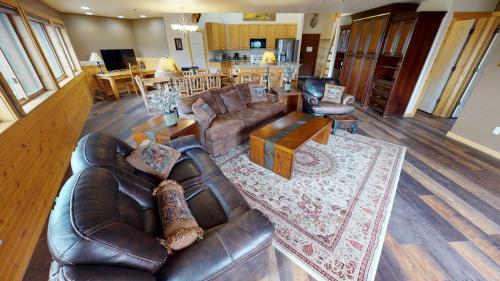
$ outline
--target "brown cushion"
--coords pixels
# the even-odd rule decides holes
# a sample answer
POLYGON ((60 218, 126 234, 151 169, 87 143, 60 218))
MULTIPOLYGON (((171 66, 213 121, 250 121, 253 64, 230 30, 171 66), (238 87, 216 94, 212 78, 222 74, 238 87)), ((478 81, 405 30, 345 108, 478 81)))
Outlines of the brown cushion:
POLYGON ((284 103, 278 102, 274 103, 268 102, 259 102, 255 103, 248 104, 248 108, 259 111, 265 111, 269 112, 273 116, 283 112, 286 106, 284 103))
POLYGON ((337 103, 341 103, 342 102, 342 98, 345 87, 331 84, 326 84, 325 87, 324 94, 321 100, 321 101, 337 103))
POLYGON ((135 168, 146 173, 151 174, 163 179, 167 178, 173 166, 181 154, 171 147, 153 142, 149 140, 144 140, 141 144, 126 157, 126 161, 130 163, 135 168))
POLYGON ((220 113, 216 112, 216 114, 224 114, 228 112, 228 111, 221 97, 220 98, 220 94, 228 92, 234 89, 235 88, 231 85, 217 89, 213 89, 209 91, 208 92, 213 95, 215 101, 219 107, 220 111, 220 113))
POLYGON ((182 187, 177 182, 170 180, 165 180, 155 189, 153 193, 156 197, 162 225, 164 242, 162 244, 167 247, 170 254, 172 250, 180 250, 186 248, 197 240, 203 238, 203 229, 199 227, 190 210, 184 196, 182 187))
POLYGON ((194 104, 193 102, 192 109, 193 113, 202 120, 206 120, 207 124, 210 125, 213 120, 216 116, 216 115, 210 106, 201 98, 199 98, 194 104))
POLYGON ((245 123, 241 120, 228 114, 223 115, 218 115, 213 121, 210 127, 205 130, 205 135, 207 139, 213 141, 217 141, 226 137, 233 136, 237 136, 245 127, 245 123))
POLYGON ((222 99, 228 111, 228 112, 232 113, 240 111, 246 109, 246 105, 240 96, 237 90, 232 90, 230 91, 225 93, 219 94, 222 99))
POLYGON ((255 84, 242 83, 244 84, 239 84, 235 86, 235 89, 237 89, 240 96, 245 103, 246 104, 250 103, 251 101, 250 85, 254 85, 255 84))
POLYGON ((246 123, 245 124, 246 128, 249 128, 272 116, 272 114, 270 110, 260 111, 250 109, 247 109, 233 113, 230 114, 246 123))
POLYGON ((250 101, 251 103, 260 102, 265 102, 269 99, 268 98, 265 86, 252 84, 253 85, 248 85, 251 100, 250 101))

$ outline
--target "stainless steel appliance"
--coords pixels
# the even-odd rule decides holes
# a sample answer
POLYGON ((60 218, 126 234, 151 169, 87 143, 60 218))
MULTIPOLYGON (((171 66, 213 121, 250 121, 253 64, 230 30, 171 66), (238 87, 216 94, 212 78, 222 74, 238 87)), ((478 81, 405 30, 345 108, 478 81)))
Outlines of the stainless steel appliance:
POLYGON ((299 41, 294 39, 276 39, 276 43, 277 57, 278 62, 297 62, 298 60, 299 45, 299 41))

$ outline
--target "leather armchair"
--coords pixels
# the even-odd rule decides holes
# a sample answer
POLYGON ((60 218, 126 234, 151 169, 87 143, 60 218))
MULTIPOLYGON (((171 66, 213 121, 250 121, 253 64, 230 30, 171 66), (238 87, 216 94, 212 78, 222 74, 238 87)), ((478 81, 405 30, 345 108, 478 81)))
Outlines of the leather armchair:
POLYGON ((133 149, 125 143, 111 136, 93 132, 81 139, 72 157, 72 167, 75 173, 63 186, 50 216, 47 235, 49 248, 53 258, 51 266, 50 280, 243 280, 257 280, 267 267, 267 250, 273 238, 273 226, 261 212, 251 209, 236 188, 223 174, 210 157, 193 137, 183 137, 170 142, 171 146, 181 152, 181 157, 172 170, 174 176, 183 187, 187 203, 197 222, 205 231, 205 238, 184 249, 169 256, 156 239, 161 236, 161 227, 155 199, 150 192, 155 182, 160 180, 150 176, 146 177, 128 166, 124 158, 133 149))
POLYGON ((331 115, 344 115, 353 113, 355 109, 353 105, 355 100, 354 96, 344 94, 342 101, 340 104, 324 101, 320 101, 324 94, 325 84, 330 84, 339 85, 339 80, 335 78, 310 78, 305 81, 303 95, 303 108, 304 112, 318 116, 331 115))

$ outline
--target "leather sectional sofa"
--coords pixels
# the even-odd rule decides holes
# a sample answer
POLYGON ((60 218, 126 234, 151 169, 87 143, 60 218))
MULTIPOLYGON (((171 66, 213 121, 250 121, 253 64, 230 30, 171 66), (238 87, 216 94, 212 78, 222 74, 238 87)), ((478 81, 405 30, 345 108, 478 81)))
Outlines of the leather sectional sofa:
POLYGON ((117 138, 100 133, 93 133, 81 138, 72 157, 71 164, 74 175, 63 185, 50 216, 48 228, 48 245, 53 258, 51 266, 50 280, 248 280, 257 280, 266 272, 268 251, 273 235, 273 226, 259 211, 251 209, 234 185, 228 180, 198 142, 191 136, 177 139, 167 143, 182 153, 181 157, 173 168, 170 178, 180 183, 185 190, 185 198, 197 222, 205 231, 204 238, 187 248, 168 256, 166 251, 155 238, 161 236, 161 227, 155 199, 150 192, 161 180, 134 169, 124 158, 134 149, 117 138))
POLYGON ((200 94, 186 97, 180 100, 178 110, 180 118, 181 117, 198 121, 201 142, 207 152, 214 156, 217 156, 227 152, 236 145, 247 139, 252 131, 283 116, 283 112, 285 108, 285 104, 279 102, 275 102, 277 98, 271 96, 268 102, 259 102, 251 103, 250 91, 247 84, 239 84, 235 86, 229 86, 204 92, 200 94), (202 122, 193 114, 192 105, 198 98, 202 98, 212 109, 216 114, 215 119, 209 124, 202 122), (233 113, 229 113, 220 94, 228 92, 236 89, 242 99, 246 104, 247 108, 241 111, 233 113))

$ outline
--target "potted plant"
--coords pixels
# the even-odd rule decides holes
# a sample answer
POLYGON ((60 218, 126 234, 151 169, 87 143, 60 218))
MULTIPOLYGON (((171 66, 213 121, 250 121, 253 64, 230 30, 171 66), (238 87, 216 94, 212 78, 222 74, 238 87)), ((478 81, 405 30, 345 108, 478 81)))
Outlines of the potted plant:
POLYGON ((284 90, 287 92, 291 91, 291 83, 295 72, 295 68, 291 66, 288 66, 283 69, 283 70, 284 90))
POLYGON ((178 87, 166 87, 158 91, 160 92, 155 96, 154 101, 157 105, 159 110, 164 113, 164 120, 167 127, 175 126, 177 123, 177 104, 180 98, 180 92, 178 87))

